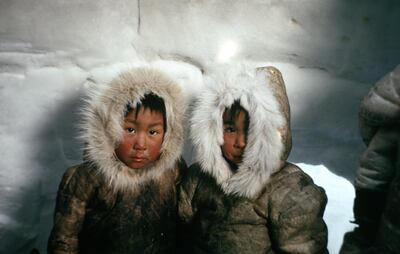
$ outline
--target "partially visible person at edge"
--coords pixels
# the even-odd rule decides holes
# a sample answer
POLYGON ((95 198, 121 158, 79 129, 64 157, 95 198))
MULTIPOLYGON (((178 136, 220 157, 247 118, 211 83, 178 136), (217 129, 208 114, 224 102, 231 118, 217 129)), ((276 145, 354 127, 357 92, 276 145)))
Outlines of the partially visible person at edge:
POLYGON ((181 158, 181 150, 184 140, 182 123, 185 108, 182 104, 182 95, 179 86, 170 78, 160 71, 149 68, 137 68, 123 73, 112 81, 110 85, 93 91, 92 96, 85 109, 83 122, 84 162, 67 170, 62 179, 57 196, 53 227, 48 244, 48 254, 73 253, 94 253, 98 254, 127 253, 175 253, 177 209, 177 187, 180 171, 185 169, 186 165, 181 158))
POLYGON ((360 131, 361 136, 367 147, 360 158, 359 167, 356 175, 355 184, 356 195, 353 208, 356 227, 354 231, 346 233, 340 253, 344 254, 363 253, 400 253, 400 127, 400 65, 387 74, 374 85, 361 103, 359 115, 360 131))
POLYGON ((181 220, 181 229, 184 233, 182 238, 186 244, 183 248, 188 253, 305 253, 327 253, 327 228, 323 218, 327 198, 324 190, 313 183, 313 180, 298 167, 286 161, 291 148, 291 138, 289 105, 284 83, 280 73, 276 68, 268 67, 255 70, 236 68, 210 79, 204 90, 197 99, 191 119, 191 136, 197 156, 198 163, 193 164, 183 178, 179 199, 179 213, 181 220))

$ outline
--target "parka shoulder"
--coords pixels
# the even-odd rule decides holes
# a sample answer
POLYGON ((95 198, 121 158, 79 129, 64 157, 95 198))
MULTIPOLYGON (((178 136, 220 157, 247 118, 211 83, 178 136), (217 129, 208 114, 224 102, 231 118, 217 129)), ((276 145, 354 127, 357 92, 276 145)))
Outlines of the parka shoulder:
POLYGON ((327 201, 327 197, 323 188, 316 185, 311 178, 298 167, 289 163, 271 178, 270 185, 268 209, 271 232, 279 250, 291 253, 325 253, 327 244, 327 228, 323 219, 323 215, 327 201))
POLYGON ((54 226, 51 233, 48 244, 48 253, 58 253, 63 251, 66 253, 78 253, 78 234, 84 222, 87 204, 95 188, 98 184, 98 178, 89 165, 85 163, 68 168, 62 178, 58 191, 54 216, 54 226))
POLYGON ((318 186, 313 182, 312 178, 297 166, 288 162, 282 169, 271 177, 271 180, 268 184, 270 189, 271 201, 282 203, 287 202, 290 200, 297 200, 299 203, 303 201, 310 200, 315 200, 319 202, 326 203, 327 199, 325 192, 323 188, 318 186))
POLYGON ((365 121, 365 124, 377 126, 387 125, 394 124, 400 124, 400 64, 395 69, 387 74, 378 81, 372 88, 369 92, 363 99, 360 106, 360 113, 359 111, 360 120, 365 121))
POLYGON ((197 189, 199 180, 200 172, 200 167, 198 163, 193 164, 183 172, 180 178, 179 193, 178 201, 179 206, 178 211, 179 209, 179 215, 182 221, 186 223, 190 222, 194 214, 192 204, 193 198, 197 189))
POLYGON ((55 216, 69 213, 65 209, 69 210, 73 207, 79 210, 84 210, 85 203, 89 201, 92 194, 94 190, 100 186, 101 182, 101 177, 96 170, 91 167, 89 163, 82 163, 82 164, 70 167, 66 171, 63 176, 58 189, 58 193, 56 203, 56 211, 55 216))

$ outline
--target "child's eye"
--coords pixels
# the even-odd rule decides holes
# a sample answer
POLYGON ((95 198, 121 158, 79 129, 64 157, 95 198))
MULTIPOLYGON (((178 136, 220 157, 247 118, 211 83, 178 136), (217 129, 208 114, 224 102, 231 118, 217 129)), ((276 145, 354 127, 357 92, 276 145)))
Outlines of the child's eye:
POLYGON ((126 128, 126 131, 129 133, 135 133, 135 129, 133 128, 126 128))
POLYGON ((154 136, 158 134, 158 131, 154 130, 150 130, 149 133, 151 136, 154 136))
POLYGON ((235 128, 231 126, 228 126, 224 128, 224 132, 234 132, 237 130, 235 128))

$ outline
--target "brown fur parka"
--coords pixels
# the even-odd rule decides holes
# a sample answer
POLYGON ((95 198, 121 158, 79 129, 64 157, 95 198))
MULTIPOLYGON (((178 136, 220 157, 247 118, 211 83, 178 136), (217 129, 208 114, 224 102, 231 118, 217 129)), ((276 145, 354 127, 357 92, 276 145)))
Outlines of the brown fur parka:
POLYGON ((170 78, 158 70, 143 68, 124 72, 108 85, 94 89, 84 111, 83 129, 84 153, 84 162, 80 165, 69 168, 64 175, 58 190, 54 219, 54 225, 48 243, 48 253, 94 253, 98 254, 129 253, 175 253, 177 206, 177 185, 180 171, 185 169, 186 165, 180 158, 184 139, 183 122, 185 107, 181 102, 182 98, 180 87, 170 78), (146 94, 152 92, 164 100, 166 111, 166 130, 159 158, 148 166, 138 169, 131 169, 119 160, 114 152, 122 136, 122 123, 127 105, 135 105, 146 94))
POLYGON ((313 183, 312 179, 295 165, 286 162, 291 148, 291 139, 289 118, 290 114, 289 105, 282 77, 277 68, 267 67, 256 70, 235 69, 210 79, 207 87, 197 100, 191 120, 191 135, 197 155, 197 163, 191 166, 183 179, 179 199, 179 212, 183 227, 190 234, 183 234, 186 238, 186 250, 195 253, 252 253, 302 253, 306 254, 327 252, 327 228, 323 219, 323 215, 327 200, 324 190, 313 183), (223 142, 223 129, 222 116, 225 109, 230 107, 235 100, 240 101, 240 105, 249 113, 249 127, 243 159, 236 171, 232 170, 222 154, 221 149, 223 142))

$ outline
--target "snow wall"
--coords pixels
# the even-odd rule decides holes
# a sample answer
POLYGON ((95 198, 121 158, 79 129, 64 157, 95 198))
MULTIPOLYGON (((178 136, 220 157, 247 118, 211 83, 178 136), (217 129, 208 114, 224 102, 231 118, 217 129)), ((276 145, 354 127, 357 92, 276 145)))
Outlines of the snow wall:
MULTIPOLYGON (((28 253, 34 248, 46 254, 46 243, 51 227, 56 191, 62 175, 66 168, 81 161, 81 145, 76 138, 78 115, 88 84, 106 82, 122 69, 150 62, 167 70, 181 82, 188 97, 193 96, 201 85, 202 75, 200 68, 206 70, 219 63, 243 62, 258 65, 272 65, 280 69, 286 82, 292 113, 293 147, 289 160, 300 165, 327 191, 329 201, 325 216, 329 229, 329 248, 331 253, 337 253, 344 232, 352 227, 349 223, 354 192, 352 185, 359 155, 364 148, 358 133, 357 113, 360 101, 374 83, 400 62, 400 3, 394 0, 378 1, 332 0, 328 1, 252 0, 243 1, 217 0, 206 1, 198 0, 159 1, 153 0, 122 0, 118 1, 102 0, 0 0, 0 7, 0 203, 0 253, 28 253)), ((184 158, 191 162, 191 152, 188 148, 184 158)))

